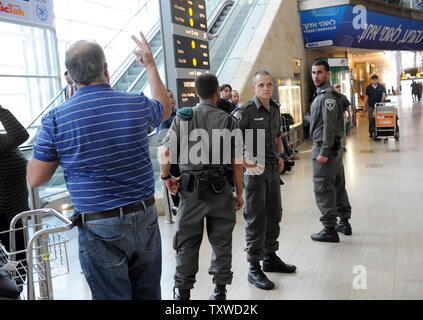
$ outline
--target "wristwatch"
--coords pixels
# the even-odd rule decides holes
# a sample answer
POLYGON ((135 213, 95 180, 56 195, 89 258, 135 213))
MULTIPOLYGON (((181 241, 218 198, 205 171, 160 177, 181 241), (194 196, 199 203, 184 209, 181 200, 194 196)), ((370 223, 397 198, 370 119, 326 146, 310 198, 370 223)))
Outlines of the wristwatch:
POLYGON ((165 177, 164 178, 162 174, 161 173, 160 178, 165 181, 170 179, 172 176, 169 172, 169 175, 165 177))

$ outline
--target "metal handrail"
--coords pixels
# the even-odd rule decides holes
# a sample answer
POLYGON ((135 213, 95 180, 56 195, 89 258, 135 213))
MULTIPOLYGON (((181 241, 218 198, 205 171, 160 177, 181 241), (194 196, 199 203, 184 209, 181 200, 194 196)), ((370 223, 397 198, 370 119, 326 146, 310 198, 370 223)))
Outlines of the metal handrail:
MULTIPOLYGON (((112 87, 119 81, 128 68, 132 63, 135 59, 135 57, 133 51, 131 51, 131 52, 127 57, 120 65, 112 75, 111 78, 112 79, 110 83, 112 87)), ((149 43, 155 37, 158 32, 160 32, 160 23, 158 22, 150 29, 151 30, 147 33, 146 38, 149 43)), ((134 46, 134 50, 138 47, 134 46)))
POLYGON ((131 21, 145 8, 152 0, 147 0, 147 2, 131 17, 127 22, 112 38, 104 47, 104 50, 108 48, 108 46, 112 43, 114 39, 116 39, 118 35, 122 32, 131 21))
MULTIPOLYGON (((134 81, 132 85, 131 85, 127 91, 130 92, 132 91, 137 84, 138 82, 147 71, 144 67, 143 69, 134 81)), ((162 52, 163 48, 164 47, 160 47, 158 51, 154 54, 153 58, 156 60, 157 56, 162 52)))
MULTIPOLYGON (((219 29, 220 31, 225 26, 236 5, 237 5, 239 1, 229 0, 227 0, 219 4, 218 8, 215 9, 215 12, 209 20, 210 21, 212 21, 209 25, 208 31, 210 32, 214 24, 215 23, 222 12, 227 5, 231 4, 233 5, 230 11, 227 16, 226 16, 219 29)), ((209 43, 209 50, 211 49, 214 44, 216 39, 212 39, 209 43)))
POLYGON ((51 101, 40 113, 27 127, 26 129, 30 129, 31 126, 47 111, 56 101, 63 93, 64 95, 64 93, 66 89, 66 85, 51 101))
POLYGON ((257 6, 258 1, 254 1, 254 5, 253 6, 250 10, 247 16, 237 34, 235 38, 236 40, 232 42, 232 43, 225 57, 220 65, 220 66, 216 73, 216 76, 220 76, 219 75, 227 61, 240 36, 244 30, 245 27, 252 13, 257 6))

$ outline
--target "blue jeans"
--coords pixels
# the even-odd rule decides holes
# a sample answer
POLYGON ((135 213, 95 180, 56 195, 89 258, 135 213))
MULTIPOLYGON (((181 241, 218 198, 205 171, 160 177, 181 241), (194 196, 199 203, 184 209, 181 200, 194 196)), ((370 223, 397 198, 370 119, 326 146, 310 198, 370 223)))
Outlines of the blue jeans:
POLYGON ((120 217, 115 217, 89 221, 79 228, 79 254, 80 264, 91 290, 93 300, 161 300, 161 288, 160 284, 162 267, 161 238, 157 217, 157 210, 155 204, 145 211, 143 210, 120 217))

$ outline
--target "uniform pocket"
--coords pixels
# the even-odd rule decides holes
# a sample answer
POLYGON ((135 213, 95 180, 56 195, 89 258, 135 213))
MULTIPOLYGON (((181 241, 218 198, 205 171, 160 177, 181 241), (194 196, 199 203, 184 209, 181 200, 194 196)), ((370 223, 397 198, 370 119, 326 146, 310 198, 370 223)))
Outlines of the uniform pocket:
POLYGON ((324 193, 326 192, 325 181, 325 180, 326 179, 318 177, 320 178, 315 178, 313 179, 314 187, 314 192, 317 193, 324 193))

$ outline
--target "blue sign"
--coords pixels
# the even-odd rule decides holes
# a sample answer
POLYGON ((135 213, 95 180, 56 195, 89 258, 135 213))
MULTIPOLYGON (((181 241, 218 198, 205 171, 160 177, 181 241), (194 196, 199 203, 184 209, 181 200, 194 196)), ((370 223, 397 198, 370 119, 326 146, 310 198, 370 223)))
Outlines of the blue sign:
POLYGON ((332 46, 358 48, 389 50, 423 50, 423 21, 401 18, 379 13, 364 10, 364 7, 358 8, 351 5, 345 5, 327 8, 301 11, 301 19, 305 48, 311 48, 332 46))

